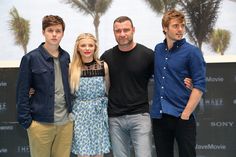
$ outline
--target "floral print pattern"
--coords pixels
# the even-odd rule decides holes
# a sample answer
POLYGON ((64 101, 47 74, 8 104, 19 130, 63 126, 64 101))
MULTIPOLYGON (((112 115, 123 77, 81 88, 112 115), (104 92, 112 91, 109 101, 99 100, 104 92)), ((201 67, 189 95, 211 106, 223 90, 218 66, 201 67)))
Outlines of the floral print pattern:
POLYGON ((107 108, 108 100, 105 94, 104 76, 94 76, 92 77, 80 77, 80 85, 78 90, 75 94, 75 98, 72 103, 73 105, 73 111, 72 111, 74 119, 74 129, 72 145, 72 153, 82 155, 97 155, 107 153, 110 151, 110 146, 108 122, 107 108))

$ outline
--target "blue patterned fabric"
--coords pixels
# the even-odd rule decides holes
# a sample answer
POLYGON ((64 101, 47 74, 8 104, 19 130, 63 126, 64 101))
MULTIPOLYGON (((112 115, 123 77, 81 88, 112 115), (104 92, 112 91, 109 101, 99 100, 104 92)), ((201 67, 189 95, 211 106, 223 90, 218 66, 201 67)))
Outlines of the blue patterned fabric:
POLYGON ((97 155, 107 153, 110 151, 110 143, 108 129, 109 131, 108 124, 107 108, 108 100, 106 96, 105 97, 105 93, 104 76, 95 76, 91 77, 80 77, 80 85, 78 90, 75 94, 75 99, 72 104, 73 104, 73 109, 72 111, 74 119, 74 131, 72 145, 72 153, 82 155, 97 155))

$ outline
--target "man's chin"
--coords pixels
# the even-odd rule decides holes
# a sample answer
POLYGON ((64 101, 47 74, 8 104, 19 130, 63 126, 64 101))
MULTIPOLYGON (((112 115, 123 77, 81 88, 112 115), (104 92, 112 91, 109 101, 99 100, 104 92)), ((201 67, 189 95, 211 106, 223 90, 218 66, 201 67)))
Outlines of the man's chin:
POLYGON ((183 37, 183 35, 178 35, 177 37, 176 35, 176 40, 181 40, 183 37))
POLYGON ((120 47, 121 46, 125 46, 129 44, 128 42, 119 42, 120 47))

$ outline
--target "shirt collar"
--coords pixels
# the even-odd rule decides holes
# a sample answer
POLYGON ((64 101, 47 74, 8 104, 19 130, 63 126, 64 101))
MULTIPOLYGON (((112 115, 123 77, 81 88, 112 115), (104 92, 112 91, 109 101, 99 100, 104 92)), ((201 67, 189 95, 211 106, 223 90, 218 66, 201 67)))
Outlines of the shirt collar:
MULTIPOLYGON (((46 43, 44 42, 40 44, 39 48, 42 55, 45 59, 46 60, 51 60, 49 59, 53 58, 47 51, 47 50, 42 46, 46 43)), ((63 53, 63 52, 60 46, 59 47, 58 51, 59 49, 59 55, 60 57, 63 53)))
MULTIPOLYGON (((186 44, 186 39, 184 38, 175 42, 174 43, 173 47, 170 49, 176 49, 183 45, 185 42, 186 44)), ((164 41, 163 41, 167 48, 167 42, 165 38, 164 41)))

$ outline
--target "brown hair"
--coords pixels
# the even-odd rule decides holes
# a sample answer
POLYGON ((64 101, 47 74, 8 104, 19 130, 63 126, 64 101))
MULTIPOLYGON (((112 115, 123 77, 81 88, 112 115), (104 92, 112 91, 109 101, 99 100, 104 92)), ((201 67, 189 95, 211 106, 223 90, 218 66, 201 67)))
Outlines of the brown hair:
MULTIPOLYGON (((169 25, 169 24, 172 19, 176 19, 180 21, 181 23, 184 22, 185 22, 185 17, 183 13, 174 9, 172 9, 164 13, 162 20, 162 28, 170 26, 169 25)), ((165 34, 164 30, 163 33, 165 34)))
POLYGON ((48 27, 56 25, 62 25, 63 33, 65 29, 65 24, 62 18, 56 15, 47 15, 43 17, 42 24, 42 29, 44 30, 48 27))
POLYGON ((131 19, 129 17, 125 16, 121 16, 117 18, 116 18, 113 23, 113 25, 117 22, 121 23, 126 21, 130 21, 132 27, 133 27, 133 23, 131 19))

